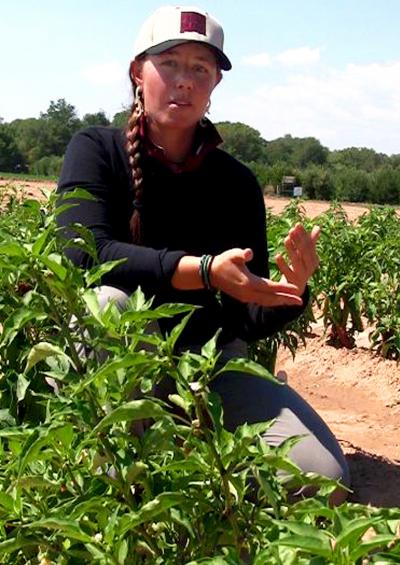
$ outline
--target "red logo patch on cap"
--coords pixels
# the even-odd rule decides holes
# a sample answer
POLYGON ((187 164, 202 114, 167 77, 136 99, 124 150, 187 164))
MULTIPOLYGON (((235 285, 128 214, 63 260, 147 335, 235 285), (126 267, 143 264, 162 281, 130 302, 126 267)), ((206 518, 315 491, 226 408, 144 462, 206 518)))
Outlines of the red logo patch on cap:
POLYGON ((202 14, 197 13, 193 12, 181 12, 181 22, 180 31, 181 33, 188 32, 195 32, 206 36, 206 17, 202 14))

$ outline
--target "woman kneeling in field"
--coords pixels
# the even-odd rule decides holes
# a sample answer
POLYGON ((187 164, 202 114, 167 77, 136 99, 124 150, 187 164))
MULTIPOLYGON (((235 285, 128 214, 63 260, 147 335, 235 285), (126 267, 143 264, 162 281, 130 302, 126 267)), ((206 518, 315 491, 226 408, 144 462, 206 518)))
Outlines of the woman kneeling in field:
MULTIPOLYGON (((61 194, 82 186, 96 198, 71 208, 60 216, 62 226, 77 222, 89 227, 94 236, 101 262, 125 258, 125 262, 105 276, 99 295, 103 304, 112 299, 122 306, 139 285, 147 297, 154 297, 154 304, 177 302, 198 305, 179 341, 179 349, 197 350, 220 329, 218 345, 224 359, 246 356, 249 342, 272 335, 302 313, 308 301, 307 282, 319 264, 316 245, 319 234, 317 227, 310 234, 299 224, 292 228, 285 239, 289 263, 280 254, 275 258, 283 277, 276 283, 269 279, 265 205, 260 187, 249 169, 218 147, 222 140, 212 123, 205 117, 213 90, 232 65, 223 50, 223 30, 217 21, 199 8, 165 7, 156 11, 143 25, 137 39, 130 70, 134 99, 126 128, 90 127, 75 135, 68 147, 58 189, 61 194)), ((254 376, 229 372, 219 377, 209 386, 221 396, 226 427, 231 430, 241 424, 275 419, 265 435, 265 441, 274 446, 294 435, 305 435, 291 450, 290 457, 304 472, 314 472, 349 483, 347 464, 336 439, 316 412, 289 385, 279 386, 254 376)), ((69 253, 74 262, 83 267, 90 267, 90 258, 83 252, 73 248, 69 253)), ((177 320, 162 319, 159 324, 161 333, 169 332, 177 320)), ((173 382, 165 381, 159 394, 165 397, 173 391, 173 382)), ((338 488, 331 501, 338 504, 346 495, 338 488)))

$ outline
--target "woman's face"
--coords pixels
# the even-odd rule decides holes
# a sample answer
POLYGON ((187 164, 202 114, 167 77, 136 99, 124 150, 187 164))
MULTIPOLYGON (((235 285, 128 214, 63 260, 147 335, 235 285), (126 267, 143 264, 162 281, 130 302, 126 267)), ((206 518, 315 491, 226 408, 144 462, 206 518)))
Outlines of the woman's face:
POLYGON ((195 42, 188 42, 172 48, 158 55, 147 55, 144 60, 136 61, 132 64, 132 72, 136 83, 142 87, 145 111, 150 127, 154 126, 162 129, 166 128, 193 129, 205 113, 212 91, 222 76, 216 61, 215 55, 209 47, 195 42))

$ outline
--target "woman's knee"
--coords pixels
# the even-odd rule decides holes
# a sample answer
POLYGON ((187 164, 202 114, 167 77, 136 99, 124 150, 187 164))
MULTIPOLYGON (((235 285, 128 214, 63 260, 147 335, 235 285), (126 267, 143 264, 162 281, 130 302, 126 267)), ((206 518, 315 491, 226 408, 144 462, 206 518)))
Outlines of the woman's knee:
POLYGON ((348 486, 350 482, 349 469, 345 458, 335 438, 331 438, 324 444, 310 432, 294 446, 289 454, 290 458, 305 472, 315 473, 326 477, 333 480, 337 480, 348 486))
MULTIPOLYGON (((305 405, 307 410, 311 410, 303 419, 290 409, 284 408, 274 423, 265 434, 265 440, 268 444, 278 446, 286 439, 295 436, 300 436, 298 441, 289 452, 289 458, 305 473, 314 473, 338 482, 346 488, 338 487, 331 496, 331 504, 339 504, 347 497, 347 489, 350 485, 350 475, 347 462, 338 442, 327 426, 322 420, 309 406, 305 405)), ((295 494, 303 496, 312 496, 316 491, 315 487, 301 487, 295 494)))
MULTIPOLYGON (((129 295, 123 291, 117 288, 105 285, 95 288, 95 290, 101 312, 105 309, 108 303, 114 302, 119 310, 123 311, 126 307, 129 297, 129 295)), ((79 358, 84 361, 94 356, 93 350, 87 346, 84 342, 80 341, 75 344, 75 348, 79 358)), ((106 351, 102 350, 97 352, 97 357, 100 362, 104 362, 108 355, 106 351)), ((71 329, 75 329, 77 324, 77 319, 74 315, 71 319, 69 324, 71 329)), ((88 336, 88 331, 84 329, 84 334, 85 340, 88 336)))
POLYGON ((103 310, 109 302, 114 302, 119 309, 122 310, 125 308, 129 298, 129 294, 118 288, 106 285, 102 285, 95 290, 99 304, 101 310, 103 310))
MULTIPOLYGON (((310 434, 301 440, 292 450, 288 455, 304 473, 314 473, 338 482, 342 486, 338 486, 333 492, 330 497, 330 501, 332 505, 337 505, 344 501, 347 497, 350 484, 350 475, 348 465, 344 455, 336 441, 330 437, 329 445, 324 445, 314 436, 310 434)), ((315 494, 316 488, 302 487, 297 494, 304 496, 311 496, 315 494)))

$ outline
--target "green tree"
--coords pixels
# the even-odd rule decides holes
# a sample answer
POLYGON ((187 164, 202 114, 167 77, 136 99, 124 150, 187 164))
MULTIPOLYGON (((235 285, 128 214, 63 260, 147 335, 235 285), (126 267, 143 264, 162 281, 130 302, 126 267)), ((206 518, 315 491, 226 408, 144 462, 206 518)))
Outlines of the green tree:
POLYGON ((334 187, 335 198, 340 201, 361 202, 369 201, 371 198, 371 178, 370 174, 363 170, 357 169, 353 167, 336 167, 331 173, 332 182, 334 187))
POLYGON ((319 140, 313 137, 301 138, 293 137, 289 134, 268 142, 265 151, 265 157, 267 161, 271 165, 279 161, 283 161, 294 167, 304 168, 311 164, 321 165, 325 163, 329 154, 329 150, 322 145, 319 140))
POLYGON ((129 112, 130 112, 128 108, 125 108, 119 112, 114 115, 111 124, 114 127, 124 128, 126 126, 129 116, 129 112))
POLYGON ((65 99, 61 98, 55 102, 51 101, 49 106, 46 112, 40 114, 40 119, 44 121, 45 127, 46 140, 45 147, 45 155, 54 155, 63 156, 67 145, 73 134, 81 127, 81 123, 78 117, 74 106, 66 102, 65 99))
POLYGON ((400 154, 393 154, 388 158, 389 160, 389 164, 393 166, 392 167, 400 169, 400 154))
POLYGON ((264 161, 264 154, 267 142, 263 139, 258 131, 248 125, 238 122, 231 123, 227 121, 216 123, 216 126, 223 140, 222 148, 239 160, 245 163, 264 161))
POLYGON ((58 177, 60 173, 63 162, 63 156, 47 156, 43 157, 34 163, 31 167, 31 173, 41 176, 45 176, 58 177))
POLYGON ((83 117, 81 121, 81 127, 94 126, 110 126, 110 121, 103 110, 101 110, 95 113, 86 113, 83 117))
POLYGON ((292 163, 292 156, 294 148, 294 138, 288 134, 284 136, 268 142, 265 149, 265 157, 268 164, 272 165, 278 162, 292 163))
POLYGON ((9 124, 5 124, 2 119, 0 123, 0 171, 9 172, 19 172, 25 168, 25 164, 23 156, 19 150, 12 129, 9 124))
POLYGON ((269 183, 268 167, 264 163, 257 161, 253 161, 246 164, 252 171, 256 177, 258 182, 263 190, 269 183))
POLYGON ((318 165, 313 164, 298 174, 300 182, 303 187, 305 195, 312 199, 330 200, 335 197, 333 183, 328 169, 318 165))
POLYGON ((334 151, 329 154, 328 163, 334 166, 339 165, 361 169, 368 172, 371 172, 386 163, 389 159, 387 155, 375 152, 373 149, 353 147, 334 151))
POLYGON ((373 181, 371 189, 371 198, 372 202, 380 204, 400 204, 400 171, 393 169, 391 166, 387 165, 382 167, 375 172, 373 177, 373 181))
POLYGON ((282 181, 283 176, 291 175, 293 176, 297 176, 295 171, 291 165, 282 161, 278 161, 271 165, 267 166, 266 171, 267 169, 267 184, 274 186, 276 188, 282 181))
POLYGON ((25 161, 30 169, 34 162, 46 155, 47 147, 47 137, 45 129, 45 124, 43 120, 35 118, 28 118, 26 119, 16 119, 10 123, 18 149, 23 156, 25 161))
POLYGON ((17 119, 10 123, 18 150, 22 154, 27 164, 31 170, 33 165, 45 157, 57 156, 61 158, 64 154, 68 143, 73 134, 81 127, 81 122, 77 116, 74 106, 70 105, 63 99, 59 99, 57 102, 51 101, 49 107, 46 112, 40 114, 40 118, 17 119))
POLYGON ((305 138, 300 138, 295 140, 291 161, 293 165, 302 168, 304 168, 311 164, 323 165, 326 162, 329 151, 320 142, 320 141, 313 137, 309 137, 305 138))

